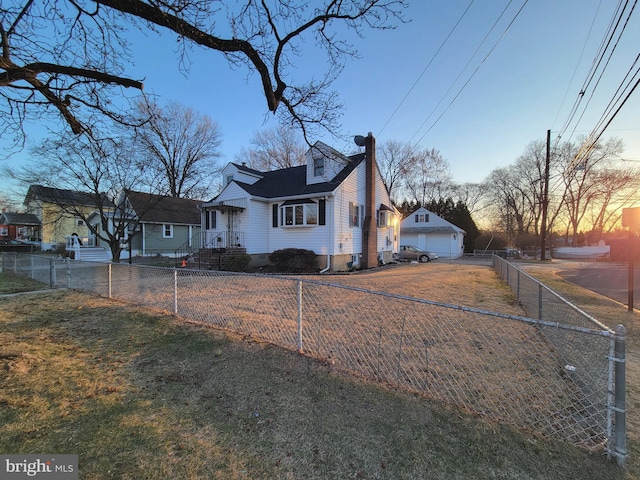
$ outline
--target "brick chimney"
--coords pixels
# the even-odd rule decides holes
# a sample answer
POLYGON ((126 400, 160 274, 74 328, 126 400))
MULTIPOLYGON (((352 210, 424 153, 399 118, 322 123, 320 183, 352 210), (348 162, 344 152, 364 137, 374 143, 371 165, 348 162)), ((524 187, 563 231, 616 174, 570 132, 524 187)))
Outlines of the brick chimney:
POLYGON ((376 202, 375 195, 375 176, 376 170, 375 147, 375 139, 370 131, 365 140, 365 160, 366 176, 365 187, 366 191, 365 204, 365 215, 363 228, 362 263, 362 268, 372 268, 378 266, 377 237, 376 202))

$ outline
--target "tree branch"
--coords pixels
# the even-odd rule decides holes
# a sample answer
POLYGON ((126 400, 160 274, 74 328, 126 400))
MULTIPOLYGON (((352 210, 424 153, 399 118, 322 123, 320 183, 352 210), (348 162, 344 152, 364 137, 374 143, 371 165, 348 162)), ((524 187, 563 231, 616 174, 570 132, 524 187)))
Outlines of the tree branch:
POLYGON ((144 86, 142 82, 93 70, 41 62, 29 64, 22 67, 18 67, 14 65, 7 67, 3 66, 4 61, 0 61, 0 67, 6 68, 6 71, 0 75, 0 86, 6 86, 18 80, 28 80, 36 76, 41 73, 61 74, 70 76, 81 77, 104 83, 117 84, 128 88, 131 87, 142 90, 144 86))
POLYGON ((274 113, 279 105, 285 85, 281 85, 274 91, 269 69, 258 52, 248 41, 237 39, 225 40, 209 34, 199 29, 193 25, 173 15, 162 11, 139 0, 95 0, 97 3, 146 20, 158 26, 164 27, 203 46, 226 53, 242 52, 249 59, 260 75, 269 110, 274 113))

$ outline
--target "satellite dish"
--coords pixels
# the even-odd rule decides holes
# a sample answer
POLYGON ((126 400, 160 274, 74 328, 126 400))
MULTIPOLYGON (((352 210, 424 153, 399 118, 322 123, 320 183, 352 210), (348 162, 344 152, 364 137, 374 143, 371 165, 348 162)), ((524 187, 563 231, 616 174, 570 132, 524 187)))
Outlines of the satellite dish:
POLYGON ((365 137, 360 135, 356 135, 354 138, 354 140, 355 144, 362 147, 365 146, 365 137))

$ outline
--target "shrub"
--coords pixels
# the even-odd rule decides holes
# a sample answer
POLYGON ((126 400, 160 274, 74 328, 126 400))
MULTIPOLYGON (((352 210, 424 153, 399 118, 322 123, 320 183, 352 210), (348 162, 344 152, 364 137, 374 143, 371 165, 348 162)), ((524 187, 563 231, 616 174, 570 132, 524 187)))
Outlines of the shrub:
POLYGON ((223 266, 225 271, 243 272, 247 271, 249 265, 251 261, 251 256, 248 254, 233 254, 235 255, 230 255, 224 259, 224 264, 223 266))
POLYGON ((304 249, 289 248, 275 251, 269 255, 269 261, 274 264, 277 269, 284 272, 301 273, 310 273, 317 270, 317 256, 313 251, 304 249))

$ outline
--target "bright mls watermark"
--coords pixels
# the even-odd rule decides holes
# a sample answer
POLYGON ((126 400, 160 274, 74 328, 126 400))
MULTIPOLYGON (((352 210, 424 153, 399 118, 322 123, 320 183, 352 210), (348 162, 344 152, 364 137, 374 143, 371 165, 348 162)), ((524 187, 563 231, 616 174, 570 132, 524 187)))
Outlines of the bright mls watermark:
POLYGON ((50 455, 46 454, 38 455, 31 454, 27 455, 14 455, 0 454, 0 479, 4 480, 23 479, 71 480, 78 480, 78 455, 67 454, 59 455, 50 455))

